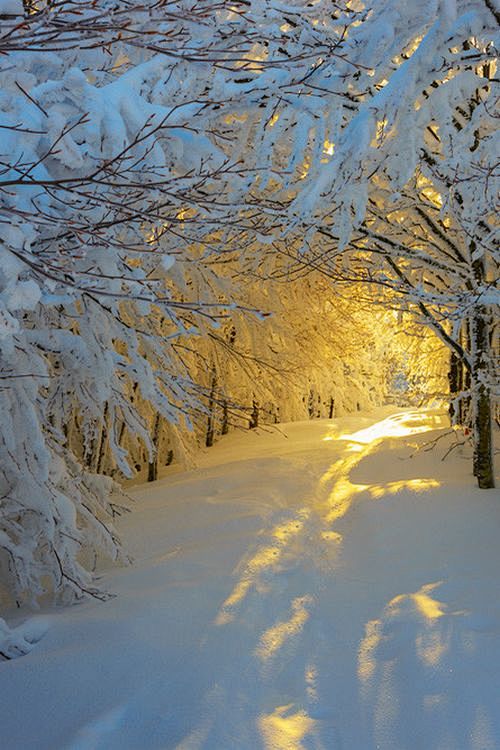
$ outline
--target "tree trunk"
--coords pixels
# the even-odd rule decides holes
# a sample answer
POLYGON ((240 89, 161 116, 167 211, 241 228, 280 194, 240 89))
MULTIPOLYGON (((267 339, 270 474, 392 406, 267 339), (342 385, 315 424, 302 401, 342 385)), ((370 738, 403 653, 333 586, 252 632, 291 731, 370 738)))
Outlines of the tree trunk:
POLYGON ((215 368, 213 368, 212 373, 210 396, 209 397, 207 427, 206 439, 205 443, 207 448, 213 446, 215 433, 215 415, 217 379, 215 368))
MULTIPOLYGON (((489 331, 487 306, 478 304, 473 313, 470 334, 471 338, 472 370, 471 376, 472 388, 474 454, 473 463, 474 473, 481 489, 494 488, 494 476, 491 413, 491 397, 488 383, 489 331)), ((473 262, 473 269, 478 286, 483 284, 485 276, 483 259, 479 258, 473 262)))
POLYGON ((333 397, 330 398, 329 411, 329 419, 332 419, 334 416, 335 402, 333 397))
POLYGON ((448 410, 451 423, 453 425, 461 424, 461 419, 459 401, 462 388, 461 383, 462 364, 457 354, 453 350, 450 353, 450 362, 448 376, 449 385, 450 401, 448 410))
POLYGON ((152 435, 152 440, 154 451, 153 457, 148 464, 148 474, 147 481, 149 482, 156 481, 158 477, 159 441, 160 436, 161 416, 158 412, 155 417, 152 435))
POLYGON ((259 406, 257 401, 253 399, 252 410, 249 425, 249 429, 253 429, 259 427, 259 406))
POLYGON ((473 361, 472 384, 473 426, 474 449, 473 468, 480 488, 487 489, 494 487, 494 472, 491 415, 491 396, 487 381, 488 326, 484 315, 479 310, 475 313, 472 324, 473 361))
POLYGON ((310 419, 313 419, 315 416, 315 403, 314 392, 312 388, 311 388, 308 395, 307 404, 308 414, 310 419))
POLYGON ((108 446, 108 410, 109 412, 108 402, 106 402, 104 409, 102 427, 101 426, 100 441, 97 456, 96 473, 102 473, 104 461, 106 457, 108 446))
MULTIPOLYGON (((471 425, 471 374, 470 369, 465 368, 462 361, 459 373, 460 377, 460 390, 464 392, 459 402, 459 425, 471 425)), ((466 318, 462 325, 461 338, 461 344, 464 351, 471 351, 470 328, 469 320, 466 318)))
POLYGON ((227 434, 229 430, 229 426, 228 407, 227 400, 224 400, 223 405, 223 414, 221 432, 222 436, 227 434))
POLYGON ((93 473, 99 473, 102 466, 106 427, 106 420, 108 408, 108 403, 106 402, 103 409, 103 416, 98 428, 97 435, 92 440, 84 454, 84 465, 93 473))

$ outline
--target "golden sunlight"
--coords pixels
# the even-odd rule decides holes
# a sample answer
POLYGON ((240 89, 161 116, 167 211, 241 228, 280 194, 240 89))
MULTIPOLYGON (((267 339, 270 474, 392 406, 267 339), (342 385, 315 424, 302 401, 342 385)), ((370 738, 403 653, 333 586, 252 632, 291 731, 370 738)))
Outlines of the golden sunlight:
POLYGON ((323 148, 323 153, 324 153, 330 156, 334 154, 335 147, 334 143, 327 139, 324 141, 323 148))
POLYGON ((270 532, 271 540, 270 544, 261 546, 246 564, 242 575, 236 584, 231 593, 223 603, 215 620, 215 625, 226 625, 234 619, 237 607, 243 602, 251 588, 258 586, 259 576, 264 570, 277 567, 281 555, 291 538, 299 534, 309 513, 306 509, 302 509, 296 516, 287 522, 276 525, 270 532))
POLYGON ((383 420, 369 427, 350 434, 337 435, 334 429, 324 437, 322 441, 329 442, 337 440, 351 443, 346 450, 349 455, 336 461, 322 476, 318 484, 321 499, 319 503, 325 522, 330 524, 345 515, 356 495, 367 491, 371 499, 380 499, 387 495, 391 495, 406 489, 414 491, 425 491, 439 486, 439 482, 432 478, 426 477, 395 481, 384 484, 373 484, 353 483, 350 478, 351 473, 363 459, 373 452, 384 439, 399 438, 422 433, 444 426, 445 420, 444 416, 415 412, 405 412, 383 420), (328 495, 324 495, 324 488, 328 488, 328 495))
POLYGON ((306 595, 306 596, 295 598, 292 602, 291 606, 292 612, 290 619, 286 621, 279 622, 264 632, 255 651, 256 656, 263 662, 267 662, 279 651, 286 641, 300 633, 309 618, 309 608, 313 602, 313 597, 306 595))
POLYGON ((434 599, 429 594, 443 582, 438 582, 424 585, 419 591, 412 595, 419 612, 427 619, 432 620, 437 619, 445 614, 442 603, 434 599))
POLYGON ((265 750, 306 750, 303 741, 317 723, 303 710, 299 710, 293 713, 294 705, 290 704, 283 706, 277 707, 272 714, 267 715, 263 714, 258 719, 258 724, 264 744, 265 750))
POLYGON ((416 635, 414 643, 417 658, 427 667, 437 667, 449 646, 448 640, 436 626, 437 621, 446 614, 445 605, 430 595, 443 582, 437 582, 423 585, 417 592, 409 594, 401 594, 395 597, 385 606, 380 619, 374 619, 367 622, 365 626, 365 634, 358 648, 358 663, 357 674, 363 691, 365 689, 379 666, 377 650, 382 643, 387 643, 390 636, 392 622, 399 623, 402 617, 415 622, 423 620, 424 628, 416 635))
POLYGON ((380 499, 387 495, 392 495, 404 490, 410 490, 414 492, 421 492, 436 488, 440 486, 440 482, 432 478, 416 478, 413 479, 390 482, 386 484, 377 485, 373 484, 369 486, 370 497, 374 499, 380 499))
POLYGON ((408 412, 383 420, 370 427, 351 434, 344 434, 339 437, 340 440, 345 440, 352 441, 356 443, 367 444, 373 443, 385 439, 403 437, 429 431, 443 425, 434 424, 434 419, 431 419, 429 415, 416 412, 408 412))
POLYGON ((358 663, 357 674, 362 686, 366 684, 375 673, 377 664, 374 654, 375 650, 378 646, 381 640, 381 620, 375 619, 367 622, 365 626, 365 635, 359 646, 358 653, 358 663))

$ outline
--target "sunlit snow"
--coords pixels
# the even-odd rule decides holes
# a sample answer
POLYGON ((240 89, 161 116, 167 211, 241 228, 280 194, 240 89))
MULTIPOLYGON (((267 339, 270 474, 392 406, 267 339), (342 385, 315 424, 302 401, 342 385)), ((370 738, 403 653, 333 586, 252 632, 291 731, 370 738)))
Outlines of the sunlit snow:
POLYGON ((495 493, 471 489, 467 460, 455 450, 444 462, 440 459, 453 437, 444 437, 438 449, 424 450, 442 431, 446 421, 440 412, 383 409, 372 415, 298 423, 227 437, 200 458, 199 467, 132 490, 137 502, 132 513, 121 521, 121 530, 135 558, 133 567, 102 571, 104 585, 118 596, 106 603, 89 603, 43 618, 48 631, 24 658, 0 664, 2 746, 14 750, 138 750, 145 748, 188 750, 423 750, 494 750, 500 739, 500 608, 497 594, 499 504, 495 493))

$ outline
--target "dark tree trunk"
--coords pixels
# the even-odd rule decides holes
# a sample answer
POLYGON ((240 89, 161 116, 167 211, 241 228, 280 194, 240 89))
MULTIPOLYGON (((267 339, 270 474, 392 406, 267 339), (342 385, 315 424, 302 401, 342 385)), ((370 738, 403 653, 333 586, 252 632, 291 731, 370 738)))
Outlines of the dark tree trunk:
POLYGON ((159 448, 161 428, 161 416, 158 412, 155 417, 152 434, 152 440, 154 453, 152 459, 148 464, 148 474, 147 481, 149 482, 156 481, 158 477, 158 470, 159 448))
MULTIPOLYGON (((479 487, 483 489, 494 488, 493 448, 492 439, 491 396, 488 383, 489 369, 489 312, 487 306, 478 304, 474 310, 470 334, 471 338, 472 366, 471 378, 472 382, 472 415, 473 421, 474 455, 473 461, 474 473, 477 478, 479 487)), ((484 264, 481 258, 472 262, 476 281, 480 287, 485 279, 484 264)))
POLYGON ((224 400, 223 405, 223 415, 222 420, 221 433, 222 435, 226 435, 228 433, 229 429, 228 405, 226 400, 224 400))
POLYGON ((312 419, 315 417, 315 401, 314 392, 312 388, 311 388, 308 395, 307 404, 309 418, 312 419))
MULTIPOLYGON (((463 393, 459 403, 459 423, 462 425, 471 425, 471 373, 470 369, 466 368, 462 361, 460 371, 460 389, 463 393)), ((461 345, 464 351, 471 352, 470 324, 468 318, 463 322, 461 334, 461 345)))
POLYGON ((207 448, 213 446, 215 434, 215 418, 216 398, 217 378, 215 368, 213 368, 212 373, 211 386, 208 407, 208 413, 206 439, 205 443, 207 448))
POLYGON ((106 420, 108 409, 108 405, 106 401, 103 410, 103 417, 99 425, 97 434, 85 451, 83 459, 84 464, 91 472, 96 473, 100 472, 104 456, 103 453, 105 441, 106 425, 106 420))
POLYGON ((331 419, 334 417, 335 403, 334 398, 332 397, 330 398, 329 411, 329 419, 331 419))
POLYGON ((153 461, 148 462, 148 470, 147 481, 150 482, 156 481, 158 477, 158 469, 157 458, 158 457, 154 456, 153 461))
POLYGON ((487 366, 486 357, 488 349, 488 326, 484 316, 478 310, 474 317, 472 326, 473 346, 473 358, 472 389, 474 453, 473 464, 474 474, 477 478, 479 487, 483 489, 494 488, 493 448, 492 441, 491 408, 491 396, 487 381, 487 366))
POLYGON ((259 423, 259 408, 257 400, 253 400, 251 418, 250 416, 249 428, 252 429, 258 427, 259 423))
POLYGON ((108 444, 107 436, 108 432, 108 403, 106 402, 104 409, 103 416, 103 420, 100 435, 100 439, 98 448, 96 470, 97 473, 101 473, 103 468, 104 460, 106 456, 106 452, 108 444))
POLYGON ((448 409, 451 423, 453 425, 461 424, 460 403, 459 399, 462 389, 461 377, 462 373, 462 363, 457 354, 453 351, 450 352, 450 363, 448 375, 449 385, 450 401, 448 409))

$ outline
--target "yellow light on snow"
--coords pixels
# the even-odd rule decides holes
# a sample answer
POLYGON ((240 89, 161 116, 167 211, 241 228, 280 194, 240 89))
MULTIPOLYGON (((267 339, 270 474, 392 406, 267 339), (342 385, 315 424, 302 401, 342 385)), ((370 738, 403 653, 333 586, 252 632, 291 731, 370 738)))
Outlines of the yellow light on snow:
POLYGON ((215 624, 219 626, 225 625, 234 620, 239 608, 252 588, 257 587, 262 573, 277 566, 284 551, 291 539, 299 535, 309 514, 309 510, 303 509, 291 520, 278 524, 271 530, 269 543, 259 547, 253 556, 247 563, 240 578, 227 598, 222 605, 215 619, 215 624))
POLYGON ((377 124, 377 134, 376 136, 377 140, 381 140, 383 137, 386 131, 387 124, 387 120, 388 119, 384 118, 383 119, 378 121, 377 124))
POLYGON ((397 417, 392 417, 377 423, 368 428, 363 429, 351 434, 342 434, 339 439, 351 441, 355 443, 369 444, 385 438, 399 437, 403 437, 428 431, 434 428, 434 425, 429 423, 429 419, 428 415, 410 412, 397 417))
POLYGON ((414 479, 396 481, 381 485, 377 485, 373 484, 369 486, 369 495, 374 499, 380 499, 388 495, 392 495, 404 490, 409 490, 415 492, 421 492, 436 488, 440 486, 440 482, 432 478, 416 478, 414 479))
POLYGON ((192 207, 185 207, 180 209, 180 211, 176 214, 176 218, 181 221, 183 221, 187 219, 192 218, 196 215, 196 211, 197 210, 192 207))
POLYGON ((237 114, 239 113, 231 113, 226 115, 223 119, 225 124, 231 125, 237 123, 242 123, 246 121, 248 115, 245 113, 237 114))
POLYGON ((306 158, 303 162, 301 167, 301 171, 298 178, 302 180, 306 178, 309 172, 311 166, 311 162, 310 159, 306 158))
POLYGON ((330 156, 334 154, 335 147, 333 142, 330 141, 326 139, 324 142, 323 147, 323 152, 328 155, 330 156))
POLYGON ((428 620, 434 620, 440 618, 445 614, 442 603, 431 597, 430 594, 440 583, 426 584, 422 589, 414 594, 413 598, 420 613, 428 620))
POLYGON ((385 607, 381 618, 368 621, 365 627, 365 635, 360 644, 358 651, 358 678, 362 686, 367 686, 375 671, 382 668, 378 651, 381 644, 384 640, 384 623, 393 619, 398 620, 403 612, 407 615, 416 615, 424 620, 425 626, 418 634, 415 641, 416 655, 426 666, 435 667, 440 663, 444 654, 448 651, 449 641, 435 625, 436 621, 446 614, 443 604, 431 596, 432 592, 441 582, 424 585, 418 592, 401 594, 393 598, 385 607))
POLYGON ((282 647, 286 641, 297 636, 302 630, 309 617, 309 608, 313 602, 313 598, 307 594, 306 596, 295 598, 291 604, 291 617, 287 620, 281 621, 267 629, 261 636, 257 647, 255 651, 256 656, 263 662, 268 662, 282 647))
POLYGON ((268 127, 272 128, 277 122, 279 120, 280 114, 279 112, 275 112, 270 119, 268 123, 268 127))
POLYGON ((423 491, 439 486, 439 482, 432 478, 419 478, 385 483, 380 485, 358 483, 351 481, 351 474, 364 458, 374 451, 384 439, 404 437, 426 432, 442 425, 439 417, 417 412, 405 412, 381 421, 369 427, 350 434, 337 435, 334 431, 322 438, 326 442, 337 440, 349 442, 344 456, 333 463, 320 479, 318 485, 318 495, 323 498, 318 502, 320 512, 327 524, 331 524, 344 516, 348 511, 355 497, 362 493, 366 493, 373 499, 380 499, 404 490, 423 491))
POLYGON ((416 182, 417 186, 421 191, 424 196, 439 209, 443 207, 443 202, 441 194, 436 190, 433 184, 425 175, 419 174, 416 182))
POLYGON ((314 730, 317 722, 308 715, 306 711, 302 709, 298 710, 294 704, 276 707, 272 714, 263 714, 257 719, 265 750, 303 750, 305 746, 302 741, 314 730))

